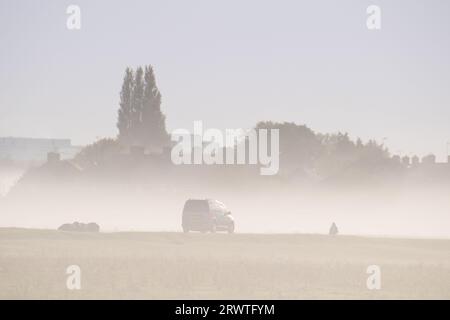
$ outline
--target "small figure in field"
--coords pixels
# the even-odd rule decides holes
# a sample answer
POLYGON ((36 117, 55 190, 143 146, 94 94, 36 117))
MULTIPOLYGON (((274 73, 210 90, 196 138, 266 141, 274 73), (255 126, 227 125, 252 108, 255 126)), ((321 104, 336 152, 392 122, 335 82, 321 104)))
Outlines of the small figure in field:
POLYGON ((336 226, 335 222, 333 222, 329 230, 329 235, 333 236, 337 235, 339 231, 337 225, 336 226))

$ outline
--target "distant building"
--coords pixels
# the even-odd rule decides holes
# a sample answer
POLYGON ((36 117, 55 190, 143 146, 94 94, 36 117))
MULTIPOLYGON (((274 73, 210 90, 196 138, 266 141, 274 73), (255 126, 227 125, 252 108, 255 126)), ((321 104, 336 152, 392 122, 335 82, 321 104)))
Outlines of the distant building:
POLYGON ((418 156, 413 157, 413 165, 409 167, 408 174, 408 178, 410 182, 414 182, 423 184, 426 183, 438 184, 442 183, 447 185, 450 180, 450 157, 448 157, 447 162, 437 162, 435 155, 429 155, 424 157, 420 163, 418 156))
POLYGON ((22 161, 27 162, 35 161, 37 162, 46 161, 48 153, 55 152, 59 153, 61 155, 61 159, 69 159, 74 157, 81 149, 81 147, 73 146, 70 139, 54 139, 32 138, 2 137, 0 137, 0 159, 6 159, 16 161, 22 161))
POLYGON ((411 163, 410 157, 406 156, 405 155, 402 159, 402 164, 407 167, 409 167, 411 163))
POLYGON ((429 155, 428 155, 422 158, 422 164, 426 164, 431 165, 436 164, 436 156, 432 154, 431 154, 429 155))
POLYGON ((395 155, 391 157, 393 158, 392 159, 395 163, 399 163, 400 165, 401 161, 401 157, 399 155, 395 155))
POLYGON ((414 166, 418 166, 420 164, 420 160, 418 156, 416 156, 416 155, 412 157, 412 165, 414 166))

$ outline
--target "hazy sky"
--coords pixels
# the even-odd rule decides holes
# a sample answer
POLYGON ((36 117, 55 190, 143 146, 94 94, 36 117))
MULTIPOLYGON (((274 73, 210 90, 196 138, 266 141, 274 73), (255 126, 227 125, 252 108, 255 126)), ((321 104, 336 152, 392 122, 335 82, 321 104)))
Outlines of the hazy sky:
POLYGON ((0 0, 0 136, 21 136, 71 138, 75 144, 89 143, 99 137, 115 136, 119 93, 125 67, 151 63, 155 70, 169 129, 182 128, 192 129, 193 120, 203 120, 207 127, 230 128, 251 127, 259 120, 291 121, 307 125, 317 132, 348 131, 352 137, 374 138, 381 142, 384 137, 391 151, 405 154, 435 152, 441 159, 446 153, 446 144, 450 139, 450 0, 371 1, 357 0, 297 1, 249 1, 237 0, 215 1, 122 1, 78 0, 64 1, 42 0, 0 0), (371 4, 379 5, 382 10, 382 30, 370 32, 366 27, 366 7, 371 4), (80 31, 69 31, 66 27, 66 7, 71 4, 80 5, 82 26, 80 31))

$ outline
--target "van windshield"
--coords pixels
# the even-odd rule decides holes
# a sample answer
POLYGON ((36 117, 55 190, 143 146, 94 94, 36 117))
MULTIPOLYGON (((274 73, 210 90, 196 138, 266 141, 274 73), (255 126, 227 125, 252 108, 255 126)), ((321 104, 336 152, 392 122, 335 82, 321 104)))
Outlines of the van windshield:
POLYGON ((208 201, 206 200, 188 200, 185 204, 183 211, 186 212, 208 212, 209 210, 208 201))

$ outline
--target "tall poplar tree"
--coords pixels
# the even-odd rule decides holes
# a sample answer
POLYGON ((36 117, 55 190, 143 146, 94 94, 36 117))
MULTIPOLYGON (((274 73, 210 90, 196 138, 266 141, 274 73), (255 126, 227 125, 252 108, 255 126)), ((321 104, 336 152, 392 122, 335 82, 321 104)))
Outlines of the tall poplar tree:
POLYGON ((165 123, 165 117, 161 110, 161 94, 157 87, 154 72, 152 66, 145 66, 144 85, 142 116, 142 135, 144 146, 150 149, 158 150, 168 145, 169 139, 165 123))
POLYGON ((131 103, 132 114, 131 119, 131 144, 138 146, 143 146, 144 143, 142 135, 142 131, 143 121, 142 117, 143 109, 144 82, 143 75, 143 68, 139 66, 136 70, 133 84, 134 84, 132 92, 131 103))
POLYGON ((161 110, 161 95, 157 87, 154 72, 152 66, 145 66, 145 69, 138 67, 135 72, 129 68, 126 69, 120 97, 120 107, 118 113, 118 121, 117 126, 119 130, 119 141, 126 146, 142 146, 151 151, 161 151, 161 149, 169 144, 169 136, 166 130, 165 121, 165 117, 161 110))
POLYGON ((120 94, 120 107, 118 111, 118 116, 117 127, 119 131, 118 137, 120 141, 126 145, 131 143, 132 136, 131 132, 132 124, 132 93, 134 85, 134 77, 132 69, 126 68, 122 88, 120 94))

